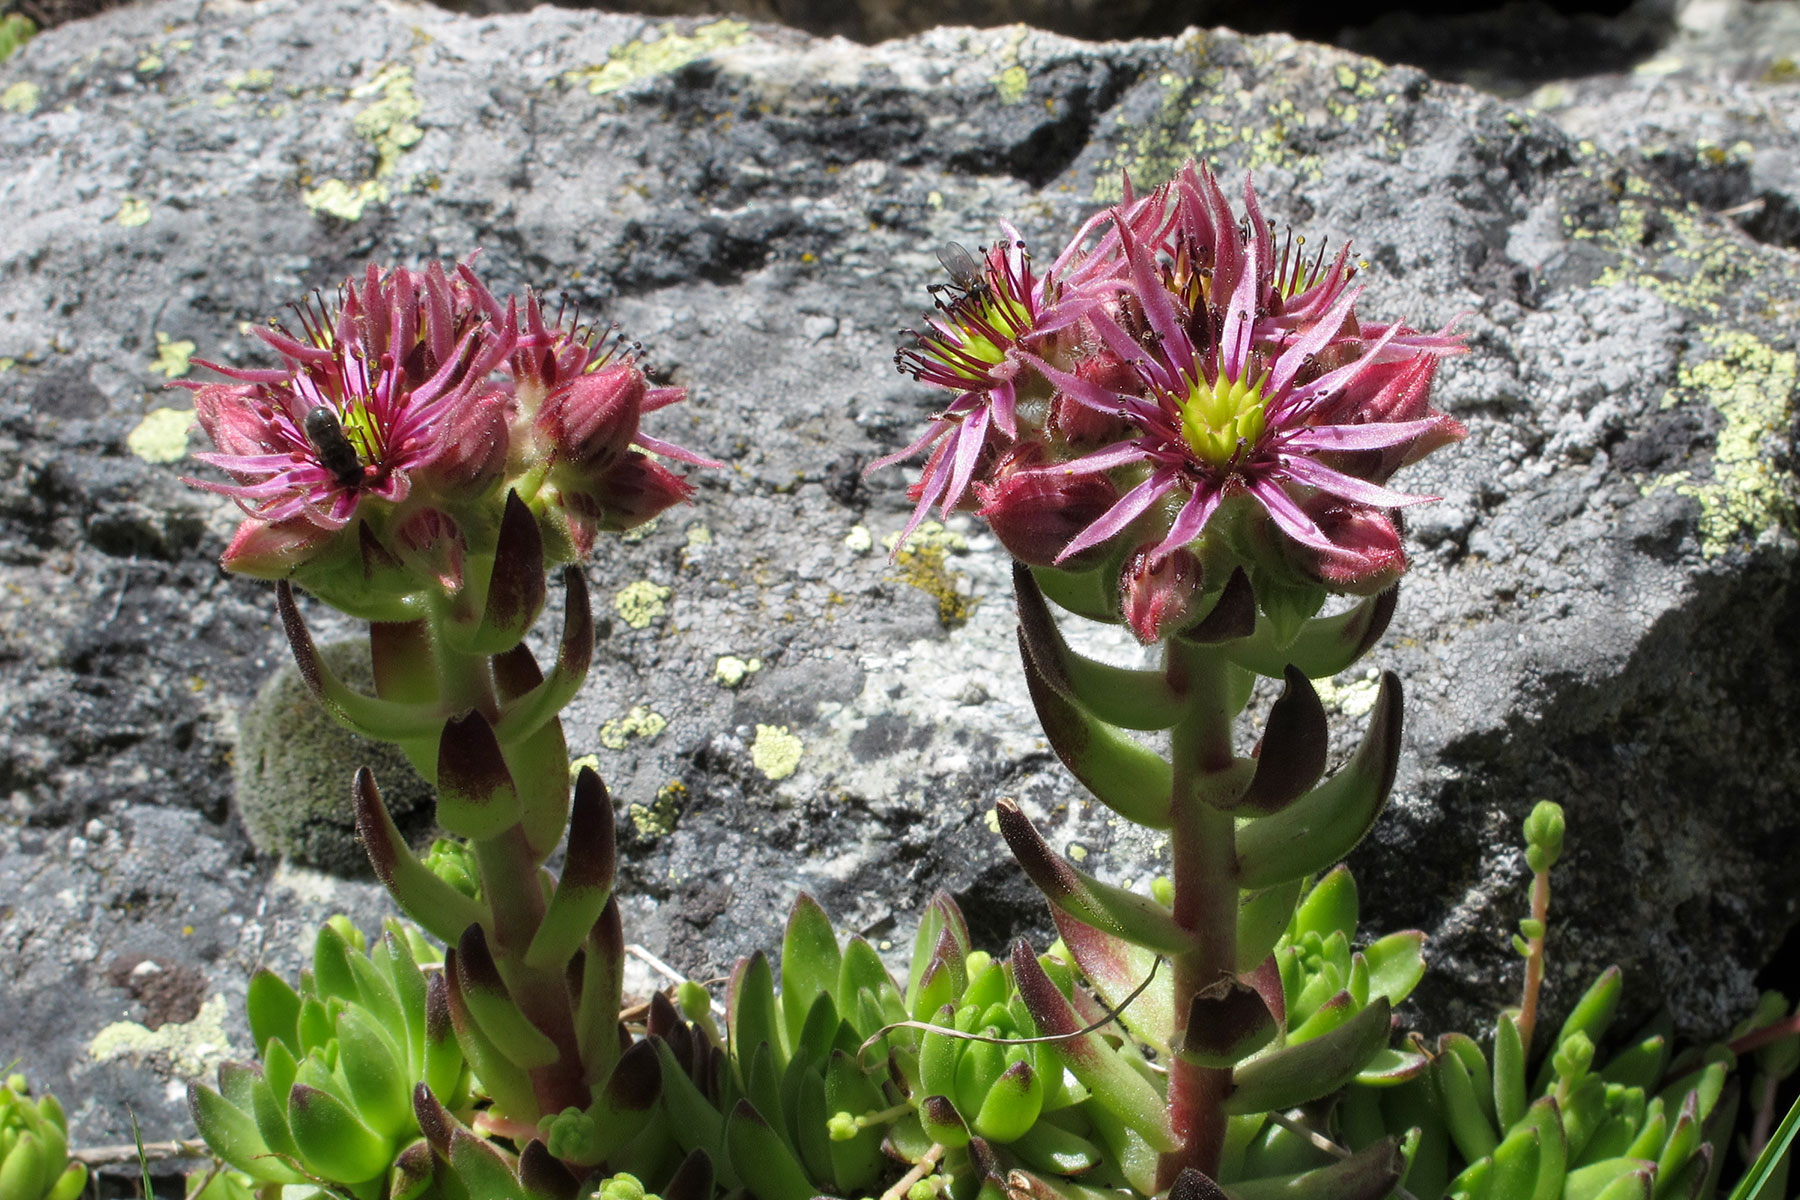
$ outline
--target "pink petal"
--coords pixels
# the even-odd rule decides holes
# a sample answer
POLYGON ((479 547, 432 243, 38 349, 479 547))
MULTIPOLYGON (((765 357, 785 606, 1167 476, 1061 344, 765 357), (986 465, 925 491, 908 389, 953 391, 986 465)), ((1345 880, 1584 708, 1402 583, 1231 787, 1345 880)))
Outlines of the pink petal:
POLYGON ((1286 475, 1298 482, 1362 504, 1386 508, 1394 508, 1439 499, 1435 496, 1401 493, 1337 471, 1313 459, 1301 457, 1284 457, 1282 468, 1286 475))
POLYGON ((1222 502, 1223 492, 1217 486, 1197 487, 1171 526, 1169 533, 1155 551, 1155 557, 1161 558, 1190 543, 1200 536, 1207 522, 1222 502))
POLYGON ((1405 443, 1440 428, 1443 418, 1435 417, 1421 420, 1304 427, 1283 441, 1282 448, 1287 451, 1348 451, 1384 449, 1405 443))
POLYGON ((1331 551, 1337 548, 1317 526, 1292 500, 1275 478, 1260 478, 1249 483, 1249 490, 1261 503, 1282 530, 1296 540, 1320 550, 1331 551))
POLYGON ((1286 390, 1294 377, 1310 357, 1315 355, 1335 339, 1359 294, 1361 289, 1348 289, 1332 309, 1297 340, 1283 347, 1272 372, 1269 386, 1272 394, 1278 394, 1286 390))
POLYGON ((1056 559, 1059 563, 1084 550, 1108 539, 1127 526, 1150 507, 1176 482, 1177 476, 1174 471, 1157 471, 1124 496, 1107 514, 1076 536, 1056 559))

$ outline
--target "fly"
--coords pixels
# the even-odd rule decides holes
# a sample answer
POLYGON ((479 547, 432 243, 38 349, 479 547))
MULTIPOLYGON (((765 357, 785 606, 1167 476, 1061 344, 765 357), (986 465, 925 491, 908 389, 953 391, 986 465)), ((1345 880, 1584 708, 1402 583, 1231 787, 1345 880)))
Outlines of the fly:
POLYGON ((355 447, 345 434, 336 414, 328 407, 322 405, 311 408, 304 419, 304 427, 307 438, 318 455, 320 463, 331 472, 340 486, 353 487, 360 485, 364 478, 363 462, 355 447))
POLYGON ((950 277, 956 290, 971 296, 983 293, 988 289, 981 266, 965 247, 955 242, 950 242, 936 249, 936 257, 950 277))

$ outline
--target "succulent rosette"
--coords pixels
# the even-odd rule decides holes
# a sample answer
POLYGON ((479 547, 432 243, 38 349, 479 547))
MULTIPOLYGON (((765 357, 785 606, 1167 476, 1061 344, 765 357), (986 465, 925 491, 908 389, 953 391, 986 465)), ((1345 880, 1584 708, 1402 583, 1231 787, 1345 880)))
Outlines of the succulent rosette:
POLYGON ((333 304, 319 297, 295 307, 298 332, 277 325, 259 333, 282 361, 276 368, 246 369, 201 362, 233 382, 182 384, 196 391, 196 416, 216 449, 195 456, 229 477, 188 482, 237 499, 247 515, 223 558, 227 569, 266 578, 293 579, 351 614, 388 621, 413 619, 441 599, 486 586, 504 526, 505 495, 518 494, 536 520, 547 562, 567 562, 588 552, 596 531, 631 529, 689 496, 690 487, 648 454, 709 466, 711 461, 640 432, 641 416, 685 398, 682 389, 650 387, 633 349, 576 321, 546 323, 536 296, 497 300, 466 262, 449 271, 436 262, 421 270, 368 268, 363 277, 345 282, 333 304))
MULTIPOLYGON (((1406 567, 1395 513, 1430 497, 1389 488, 1394 471, 1464 434, 1462 425, 1429 405, 1437 359, 1464 349, 1457 335, 1358 319, 1359 288, 1346 245, 1330 261, 1289 238, 1280 250, 1248 179, 1239 218, 1208 169, 1189 163, 1172 182, 1112 210, 1104 237, 1089 222, 1041 280, 1031 272, 1010 225, 1007 245, 988 253, 980 279, 960 279, 951 301, 899 361, 922 381, 957 393, 920 440, 879 466, 931 447, 908 533, 934 503, 949 512, 972 490, 996 533, 1021 562, 1071 571, 1105 570, 1114 615, 1151 642, 1204 613, 1194 590, 1216 596, 1235 566, 1245 566, 1262 583, 1369 595, 1388 586, 1406 567)), ((1278 585, 1257 587, 1265 602, 1278 585)))

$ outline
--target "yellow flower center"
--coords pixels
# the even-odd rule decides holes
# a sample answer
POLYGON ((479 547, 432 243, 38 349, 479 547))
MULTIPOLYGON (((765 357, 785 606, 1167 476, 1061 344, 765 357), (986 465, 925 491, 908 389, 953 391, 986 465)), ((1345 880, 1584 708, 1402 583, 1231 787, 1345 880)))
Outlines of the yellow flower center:
POLYGON ((1006 347, 996 343, 987 331, 992 329, 1010 343, 1029 328, 1029 314, 1024 306, 1011 298, 998 295, 990 285, 984 284, 971 292, 952 310, 952 317, 963 338, 960 349, 965 353, 991 365, 997 365, 1006 360, 1006 347))
POLYGON ((1241 446, 1254 445, 1264 433, 1266 399, 1261 391, 1267 373, 1248 380, 1231 380, 1222 375, 1214 382, 1188 380, 1187 398, 1178 402, 1184 439, 1195 455, 1208 464, 1221 467, 1231 462, 1241 446))
POLYGON ((345 437, 356 450, 364 463, 380 463, 383 438, 375 420, 362 400, 353 400, 341 414, 341 424, 345 437))

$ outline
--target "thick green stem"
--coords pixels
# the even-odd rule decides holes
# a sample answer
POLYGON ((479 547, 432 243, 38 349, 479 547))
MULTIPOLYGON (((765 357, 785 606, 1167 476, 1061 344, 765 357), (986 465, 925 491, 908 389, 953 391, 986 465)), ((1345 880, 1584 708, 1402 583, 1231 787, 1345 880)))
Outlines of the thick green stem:
MULTIPOLYGON (((588 1101, 566 983, 560 971, 535 970, 525 965, 524 956, 544 919, 547 904, 539 879, 540 856, 533 849, 522 824, 515 824, 496 836, 471 842, 481 878, 482 894, 490 914, 491 950, 515 1004, 531 1023, 553 1040, 561 1052, 556 1063, 530 1071, 535 1097, 544 1112, 556 1112, 568 1106, 585 1107, 588 1101)), ((479 711, 491 721, 497 720, 499 707, 492 666, 488 656, 459 653, 438 639, 438 677, 446 712, 479 711)), ((553 778, 566 789, 566 765, 559 761, 553 778)), ((533 780, 515 778, 515 785, 529 785, 533 780)))
MULTIPOLYGON (((1171 734, 1173 915, 1177 924, 1192 935, 1191 949, 1175 960, 1175 1020, 1183 1027, 1195 994, 1234 973, 1239 892, 1235 875, 1235 824, 1230 814, 1214 806, 1230 797, 1215 794, 1230 786, 1232 761, 1231 727, 1235 711, 1229 685, 1230 664, 1216 649, 1175 639, 1168 642, 1165 672, 1170 685, 1181 697, 1185 712, 1171 734)), ((1183 1145, 1163 1157, 1159 1165, 1159 1188, 1170 1187, 1181 1170, 1191 1166, 1216 1179, 1227 1120, 1221 1105, 1230 1091, 1230 1068, 1199 1067, 1176 1058, 1170 1064, 1168 1100, 1170 1120, 1183 1145)))

